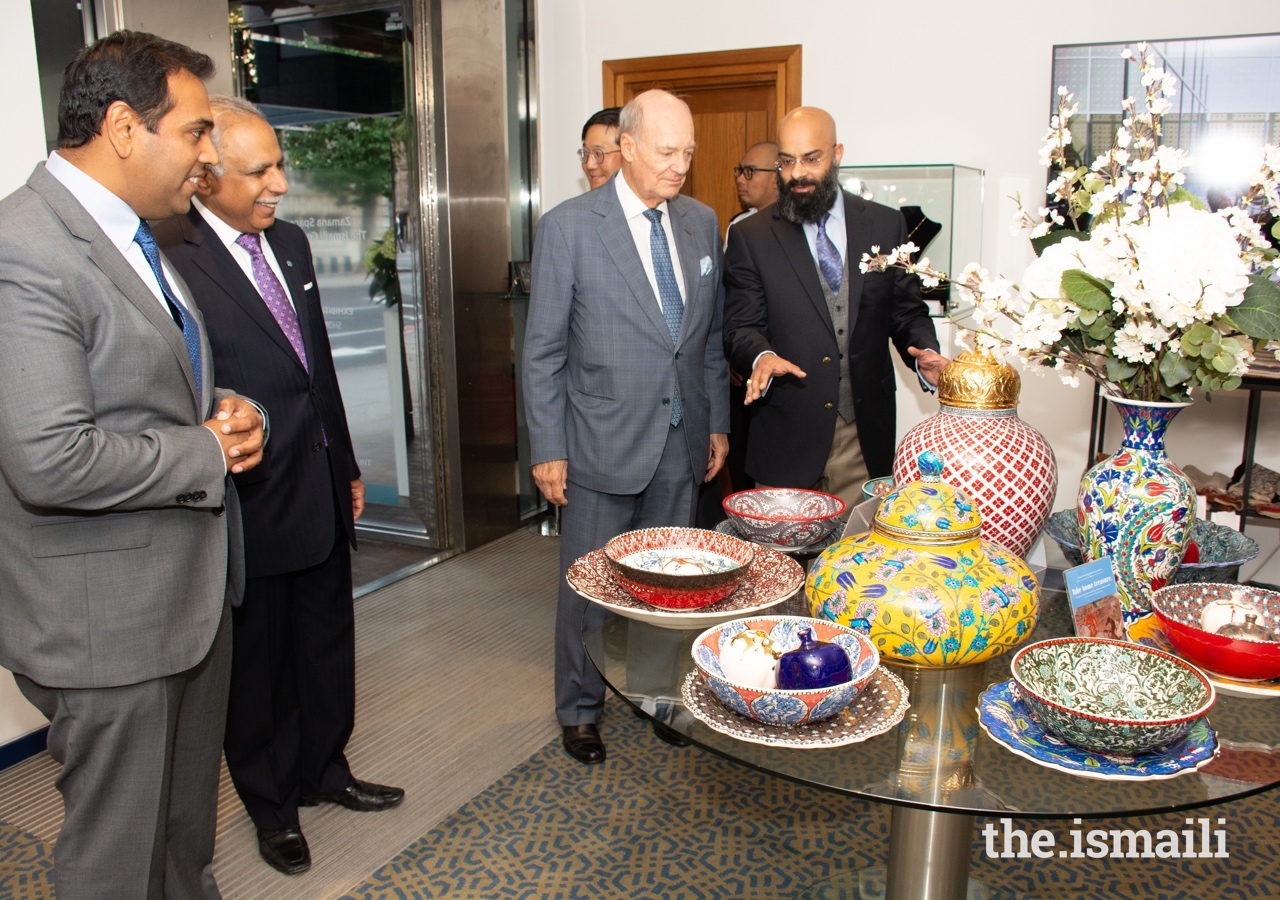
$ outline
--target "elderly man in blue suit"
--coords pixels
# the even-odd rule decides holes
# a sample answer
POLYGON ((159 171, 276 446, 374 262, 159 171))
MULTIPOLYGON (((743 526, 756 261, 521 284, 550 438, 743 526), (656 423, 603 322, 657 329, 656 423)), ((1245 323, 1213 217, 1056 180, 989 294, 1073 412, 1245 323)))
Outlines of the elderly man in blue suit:
POLYGON ((653 89, 637 96, 622 109, 620 127, 621 169, 608 184, 557 206, 541 219, 535 244, 530 309, 524 349, 524 382, 535 482, 550 502, 562 507, 560 580, 556 632, 556 712, 567 753, 585 764, 604 762, 606 752, 596 725, 604 700, 604 682, 584 654, 582 632, 603 622, 607 612, 574 594, 562 576, 572 562, 625 530, 662 525, 689 525, 693 521, 698 483, 715 477, 727 455, 728 370, 722 347, 722 256, 716 216, 708 207, 680 193, 695 149, 693 118, 686 104, 668 92, 653 89))

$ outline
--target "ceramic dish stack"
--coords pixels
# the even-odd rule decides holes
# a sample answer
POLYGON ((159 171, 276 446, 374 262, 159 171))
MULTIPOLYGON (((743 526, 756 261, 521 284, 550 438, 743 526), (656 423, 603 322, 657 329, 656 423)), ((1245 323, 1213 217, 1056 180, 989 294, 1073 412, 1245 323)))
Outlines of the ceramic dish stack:
POLYGON ((888 731, 900 721, 909 705, 906 688, 898 677, 879 666, 879 654, 867 638, 857 631, 828 621, 794 616, 760 616, 734 619, 706 630, 696 639, 691 650, 696 669, 685 680, 681 697, 692 714, 712 729, 749 742, 804 748, 829 747, 859 742, 888 731), (722 655, 727 654, 738 639, 752 632, 762 635, 779 654, 800 648, 802 634, 808 629, 819 642, 835 644, 848 654, 852 676, 849 681, 821 688, 789 690, 742 683, 727 676, 722 655))
MULTIPOLYGON (((1259 554, 1259 545, 1249 537, 1234 529, 1197 518, 1191 527, 1191 538, 1181 563, 1170 582, 1174 584, 1193 583, 1231 583, 1237 580, 1239 567, 1259 554)), ((1046 523, 1044 532, 1060 546, 1070 568, 1084 562, 1080 549, 1080 538, 1075 509, 1055 512, 1046 523)))
POLYGON ((1012 680, 994 685, 980 697, 980 722, 991 737, 1012 751, 1042 765, 1090 777, 1130 779, 1171 777, 1209 762, 1216 753, 1216 739, 1205 717, 1215 700, 1215 689, 1201 670, 1171 654, 1129 642, 1088 638, 1060 638, 1032 644, 1019 651, 1011 661, 1012 680))
POLYGON ((696 609, 721 601, 736 589, 748 572, 755 557, 755 547, 749 542, 709 530, 684 527, 657 527, 626 532, 611 539, 602 550, 616 578, 630 593, 653 606, 670 610, 696 609))

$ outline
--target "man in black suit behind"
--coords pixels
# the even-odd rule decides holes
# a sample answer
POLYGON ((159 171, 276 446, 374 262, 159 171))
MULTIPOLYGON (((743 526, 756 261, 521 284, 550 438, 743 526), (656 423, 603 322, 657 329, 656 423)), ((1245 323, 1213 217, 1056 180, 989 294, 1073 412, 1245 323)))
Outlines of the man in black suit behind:
POLYGON ((924 387, 931 390, 947 360, 938 353, 938 340, 916 277, 900 271, 861 274, 857 265, 874 244, 886 249, 905 243, 908 235, 901 212, 841 191, 837 177, 843 151, 831 116, 820 109, 801 107, 787 114, 779 125, 778 202, 729 228, 725 264, 725 346, 733 370, 752 373, 746 382, 745 402, 756 406, 748 440, 746 471, 761 487, 817 488, 839 495, 848 505, 859 500, 862 480, 890 474, 895 443, 895 378, 889 350, 890 339, 907 365, 914 365, 924 387))
POLYGON ((276 206, 287 190, 282 155, 273 129, 257 109, 241 99, 211 98, 220 163, 202 178, 192 210, 156 228, 158 241, 191 288, 203 308, 220 384, 251 393, 267 411, 272 441, 260 467, 236 480, 244 511, 247 579, 244 604, 234 612, 231 687, 224 750, 232 780, 258 830, 260 853, 269 864, 288 875, 307 870, 310 851, 299 827, 298 807, 329 801, 360 811, 387 809, 401 802, 404 791, 354 779, 343 752, 354 725, 354 633, 350 553, 364 497, 327 336, 308 240, 296 225, 275 220, 276 206))

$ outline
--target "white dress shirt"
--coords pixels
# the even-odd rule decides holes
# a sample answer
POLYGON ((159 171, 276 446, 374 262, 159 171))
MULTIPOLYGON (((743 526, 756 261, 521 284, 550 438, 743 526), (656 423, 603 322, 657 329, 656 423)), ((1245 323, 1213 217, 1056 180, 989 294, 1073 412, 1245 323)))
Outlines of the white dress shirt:
MULTIPOLYGON (((197 199, 193 199, 193 203, 204 219, 227 248, 252 285, 261 292, 253 273, 252 257, 248 250, 236 243, 242 233, 229 225, 206 207, 197 199)), ((259 235, 264 257, 269 267, 283 288, 285 295, 295 310, 297 306, 290 294, 288 284, 281 268, 272 250, 266 235, 263 233, 259 235)))
MULTIPOLYGON (((655 272, 651 247, 651 221, 643 215, 649 208, 632 190, 620 171, 613 179, 617 194, 649 282, 661 308, 661 298, 655 272)), ((687 295, 681 265, 673 236, 666 200, 654 208, 662 212, 661 226, 665 235, 677 284, 683 304, 687 295)))

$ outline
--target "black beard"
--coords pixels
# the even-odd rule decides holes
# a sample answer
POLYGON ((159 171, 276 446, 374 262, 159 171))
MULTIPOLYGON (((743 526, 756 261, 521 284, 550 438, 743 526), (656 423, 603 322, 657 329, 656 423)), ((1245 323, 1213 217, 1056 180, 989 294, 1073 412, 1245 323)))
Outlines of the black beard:
POLYGON ((789 221, 798 224, 816 223, 822 216, 830 211, 840 191, 837 168, 831 164, 820 180, 807 177, 784 181, 780 173, 777 174, 778 190, 778 206, 780 214, 789 221), (816 189, 811 192, 798 194, 793 191, 797 185, 811 185, 816 189))

